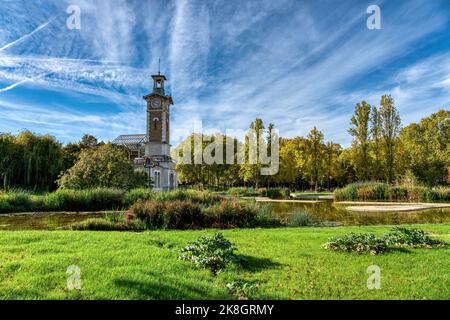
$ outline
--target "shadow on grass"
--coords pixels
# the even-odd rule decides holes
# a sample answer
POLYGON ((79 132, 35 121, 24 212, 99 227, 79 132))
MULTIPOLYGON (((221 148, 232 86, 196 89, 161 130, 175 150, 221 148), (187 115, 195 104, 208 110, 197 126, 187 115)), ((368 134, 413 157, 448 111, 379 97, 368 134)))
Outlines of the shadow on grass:
POLYGON ((270 259, 264 258, 259 258, 251 256, 243 255, 239 255, 240 262, 239 264, 240 266, 243 270, 255 272, 260 271, 267 269, 274 269, 282 266, 282 264, 275 262, 270 259))
POLYGON ((154 274, 156 275, 152 275, 152 280, 118 279, 114 280, 114 284, 127 292, 127 296, 131 299, 136 299, 140 300, 144 299, 149 300, 182 300, 180 299, 196 300, 200 299, 205 300, 214 300, 229 299, 230 297, 225 294, 214 293, 211 289, 203 284, 198 286, 191 285, 183 282, 181 278, 173 279, 154 274))

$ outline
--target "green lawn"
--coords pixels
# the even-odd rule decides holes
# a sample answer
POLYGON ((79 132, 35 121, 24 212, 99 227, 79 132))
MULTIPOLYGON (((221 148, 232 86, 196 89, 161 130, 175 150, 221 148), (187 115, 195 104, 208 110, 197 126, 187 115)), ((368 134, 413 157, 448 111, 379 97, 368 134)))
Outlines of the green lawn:
MULTIPOLYGON (((340 228, 300 228, 232 230, 222 232, 239 248, 238 253, 246 257, 249 263, 243 270, 233 266, 214 278, 208 271, 193 269, 189 263, 178 260, 179 248, 195 240, 198 236, 214 234, 213 230, 199 231, 161 231, 138 233, 53 231, 0 232, 0 299, 236 299, 235 295, 228 292, 226 284, 233 281, 245 281, 253 284, 253 288, 245 293, 249 298, 260 299, 450 299, 450 247, 442 249, 421 249, 393 252, 378 256, 363 255, 329 252, 319 247, 331 236, 352 231, 359 232, 368 231, 383 234, 389 227, 344 227, 340 228), (81 269, 82 290, 73 292, 66 289, 66 268, 71 265, 78 265, 81 269), (366 284, 368 276, 367 267, 374 264, 381 268, 381 290, 368 290, 366 284)), ((420 226, 443 240, 450 242, 450 224, 420 226)))

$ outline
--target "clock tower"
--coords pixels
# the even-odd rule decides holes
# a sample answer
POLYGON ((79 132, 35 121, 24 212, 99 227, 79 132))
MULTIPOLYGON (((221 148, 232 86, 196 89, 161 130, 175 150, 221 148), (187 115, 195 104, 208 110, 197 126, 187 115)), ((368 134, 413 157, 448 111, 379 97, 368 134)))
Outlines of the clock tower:
POLYGON ((143 97, 147 103, 147 129, 146 133, 147 137, 146 156, 170 156, 170 106, 174 104, 171 95, 166 95, 164 85, 167 80, 165 76, 159 73, 152 76, 154 84, 152 93, 143 97))
POLYGON ((135 169, 147 173, 149 177, 149 183, 153 181, 153 189, 157 191, 168 191, 178 188, 178 177, 176 169, 176 165, 170 155, 170 107, 174 104, 171 95, 166 94, 164 86, 167 78, 159 72, 152 76, 153 80, 153 89, 151 93, 143 97, 147 105, 147 115, 146 134, 119 135, 112 143, 115 145, 124 147, 128 150, 130 159, 134 159, 135 169))

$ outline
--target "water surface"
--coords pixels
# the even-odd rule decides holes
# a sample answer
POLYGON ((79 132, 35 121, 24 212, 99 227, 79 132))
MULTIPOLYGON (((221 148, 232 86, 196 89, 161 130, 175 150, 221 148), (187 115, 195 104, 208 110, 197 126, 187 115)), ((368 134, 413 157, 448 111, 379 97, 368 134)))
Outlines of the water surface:
MULTIPOLYGON (((346 205, 342 205, 336 204, 332 201, 322 201, 324 202, 312 203, 272 202, 266 204, 271 206, 272 210, 271 215, 283 222, 288 223, 294 213, 298 212, 307 213, 315 224, 322 225, 386 225, 409 224, 442 223, 450 223, 450 208, 442 209, 434 209, 412 212, 352 212, 345 209, 346 205)), ((66 228, 75 223, 91 218, 101 218, 115 213, 111 212, 91 212, 87 213, 67 212, 56 212, 54 213, 40 213, 28 214, 0 215, 0 230, 57 230, 66 228)))

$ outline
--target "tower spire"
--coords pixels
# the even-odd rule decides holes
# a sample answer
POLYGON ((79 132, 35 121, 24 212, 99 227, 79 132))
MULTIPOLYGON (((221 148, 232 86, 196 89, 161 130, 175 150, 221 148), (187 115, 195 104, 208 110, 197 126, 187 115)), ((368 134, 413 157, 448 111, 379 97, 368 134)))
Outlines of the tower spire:
POLYGON ((159 76, 161 73, 161 67, 160 69, 161 65, 161 59, 159 58, 158 73, 159 76))

